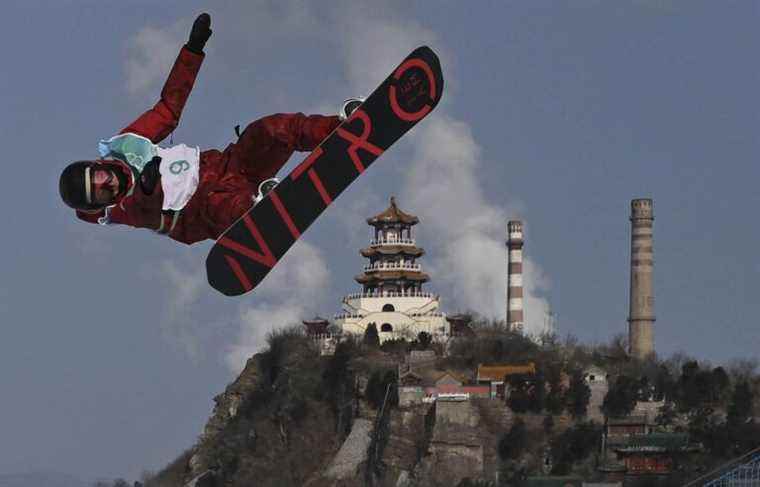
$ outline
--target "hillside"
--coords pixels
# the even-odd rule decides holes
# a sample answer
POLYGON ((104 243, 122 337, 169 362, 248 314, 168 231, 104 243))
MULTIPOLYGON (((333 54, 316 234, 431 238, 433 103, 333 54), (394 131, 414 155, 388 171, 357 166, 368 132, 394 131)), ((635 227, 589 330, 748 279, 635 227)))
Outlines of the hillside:
MULTIPOLYGON (((145 483, 145 487, 339 486, 367 485, 420 487, 470 485, 479 480, 489 485, 523 485, 530 476, 551 475, 598 481, 625 463, 611 450, 602 455, 603 425, 608 418, 637 418, 638 413, 648 414, 646 440, 678 439, 685 443, 671 456, 673 473, 658 477, 662 482, 689 478, 760 443, 760 430, 754 422, 757 404, 753 403, 760 385, 752 364, 738 361, 726 371, 679 356, 663 361, 638 362, 628 357, 619 339, 608 346, 588 347, 569 339, 561 343, 555 336, 534 340, 502 331, 498 324, 474 323, 475 334, 437 343, 424 336, 379 345, 370 337, 342 340, 332 355, 320 355, 320 343, 292 328, 269 337, 269 349, 250 358, 240 376, 215 398, 216 405, 197 443, 145 483), (481 384, 485 369, 479 364, 502 364, 524 372, 507 372, 500 390, 494 381, 491 390, 481 384), (602 395, 590 371, 606 374, 609 385, 602 395), (742 396, 743 392, 749 393, 749 410, 742 396)), ((630 467, 626 485, 655 485, 630 476, 630 467)))

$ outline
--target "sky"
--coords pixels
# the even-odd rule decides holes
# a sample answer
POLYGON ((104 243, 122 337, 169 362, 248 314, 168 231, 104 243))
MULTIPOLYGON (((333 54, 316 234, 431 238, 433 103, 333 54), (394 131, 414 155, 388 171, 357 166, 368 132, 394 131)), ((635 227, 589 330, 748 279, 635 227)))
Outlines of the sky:
MULTIPOLYGON (((542 0, 485 2, 273 1, 58 1, 5 1, 0 39, 5 64, 0 75, 0 138, 5 158, 0 208, 5 230, 0 257, 0 475, 39 470, 69 473, 84 479, 123 477, 136 480, 143 470, 158 470, 195 442, 213 408, 213 396, 222 392, 273 328, 339 312, 341 296, 359 289, 353 279, 364 263, 358 251, 373 236, 364 219, 385 210, 392 194, 402 209, 421 218, 414 237, 427 252, 421 262, 446 314, 473 310, 493 319, 505 318, 506 224, 509 219, 524 220, 527 330, 538 333, 553 319, 558 332, 591 343, 606 342, 627 330, 631 198, 654 198, 655 348, 662 357, 681 351, 715 365, 759 356, 760 228, 757 223, 760 144, 760 68, 758 62, 760 4, 753 1, 648 0, 551 2, 542 0), (447 85, 440 105, 337 199, 253 293, 237 298, 223 297, 206 283, 204 260, 212 241, 187 246, 140 228, 95 226, 77 220, 57 195, 59 172, 71 161, 96 157, 97 142, 118 132, 153 104, 196 15, 211 13, 213 34, 206 48, 207 56, 172 142, 221 150, 235 139, 233 127, 275 112, 334 113, 344 98, 370 93, 413 48, 426 43, 439 53, 447 85)), ((297 153, 280 173, 285 174, 307 155, 297 153)))

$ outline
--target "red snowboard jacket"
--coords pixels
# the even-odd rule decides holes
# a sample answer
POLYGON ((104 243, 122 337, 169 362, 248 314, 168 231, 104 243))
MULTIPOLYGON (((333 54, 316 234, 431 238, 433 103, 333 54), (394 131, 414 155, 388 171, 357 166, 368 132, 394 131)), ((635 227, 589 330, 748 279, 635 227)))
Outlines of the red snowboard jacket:
MULTIPOLYGON (((166 234, 173 239, 188 244, 207 239, 215 239, 252 206, 252 200, 262 180, 273 177, 295 151, 311 151, 340 124, 337 116, 305 115, 301 113, 271 115, 252 122, 242 133, 237 142, 230 144, 224 151, 214 150, 201 151, 198 188, 181 212, 162 212, 163 192, 159 182, 150 196, 144 193, 140 185, 135 183, 131 170, 120 160, 111 161, 121 166, 130 179, 130 189, 110 210, 108 222, 150 229, 166 234)), ((166 138, 176 127, 205 55, 193 53, 183 46, 163 88, 160 99, 153 108, 144 113, 119 133, 132 133, 146 137, 156 144, 166 138)), ((96 224, 99 218, 105 217, 105 209, 95 212, 76 211, 78 218, 96 224)))

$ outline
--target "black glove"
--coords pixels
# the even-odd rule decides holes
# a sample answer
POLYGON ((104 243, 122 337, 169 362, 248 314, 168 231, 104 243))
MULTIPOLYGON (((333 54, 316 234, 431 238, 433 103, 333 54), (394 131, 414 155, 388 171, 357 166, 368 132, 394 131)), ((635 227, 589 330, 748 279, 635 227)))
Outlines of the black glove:
POLYGON ((144 167, 139 177, 139 184, 144 194, 151 196, 160 178, 159 166, 161 161, 160 157, 156 156, 148 163, 144 167))
POLYGON ((191 51, 197 54, 202 54, 204 46, 211 35, 212 31, 210 28, 211 21, 209 13, 201 13, 196 19, 193 24, 189 38, 186 47, 191 51))

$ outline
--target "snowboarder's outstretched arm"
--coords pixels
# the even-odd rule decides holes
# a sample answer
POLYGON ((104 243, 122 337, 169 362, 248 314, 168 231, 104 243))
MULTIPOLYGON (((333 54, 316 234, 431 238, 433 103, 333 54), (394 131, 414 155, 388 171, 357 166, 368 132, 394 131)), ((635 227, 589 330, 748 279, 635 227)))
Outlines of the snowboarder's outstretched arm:
POLYGON ((168 77, 162 89, 160 99, 153 108, 147 111, 119 133, 131 132, 148 138, 154 143, 158 143, 169 135, 177 126, 183 109, 191 91, 205 55, 202 49, 212 32, 210 28, 210 16, 204 12, 194 22, 188 42, 182 48, 168 77))

